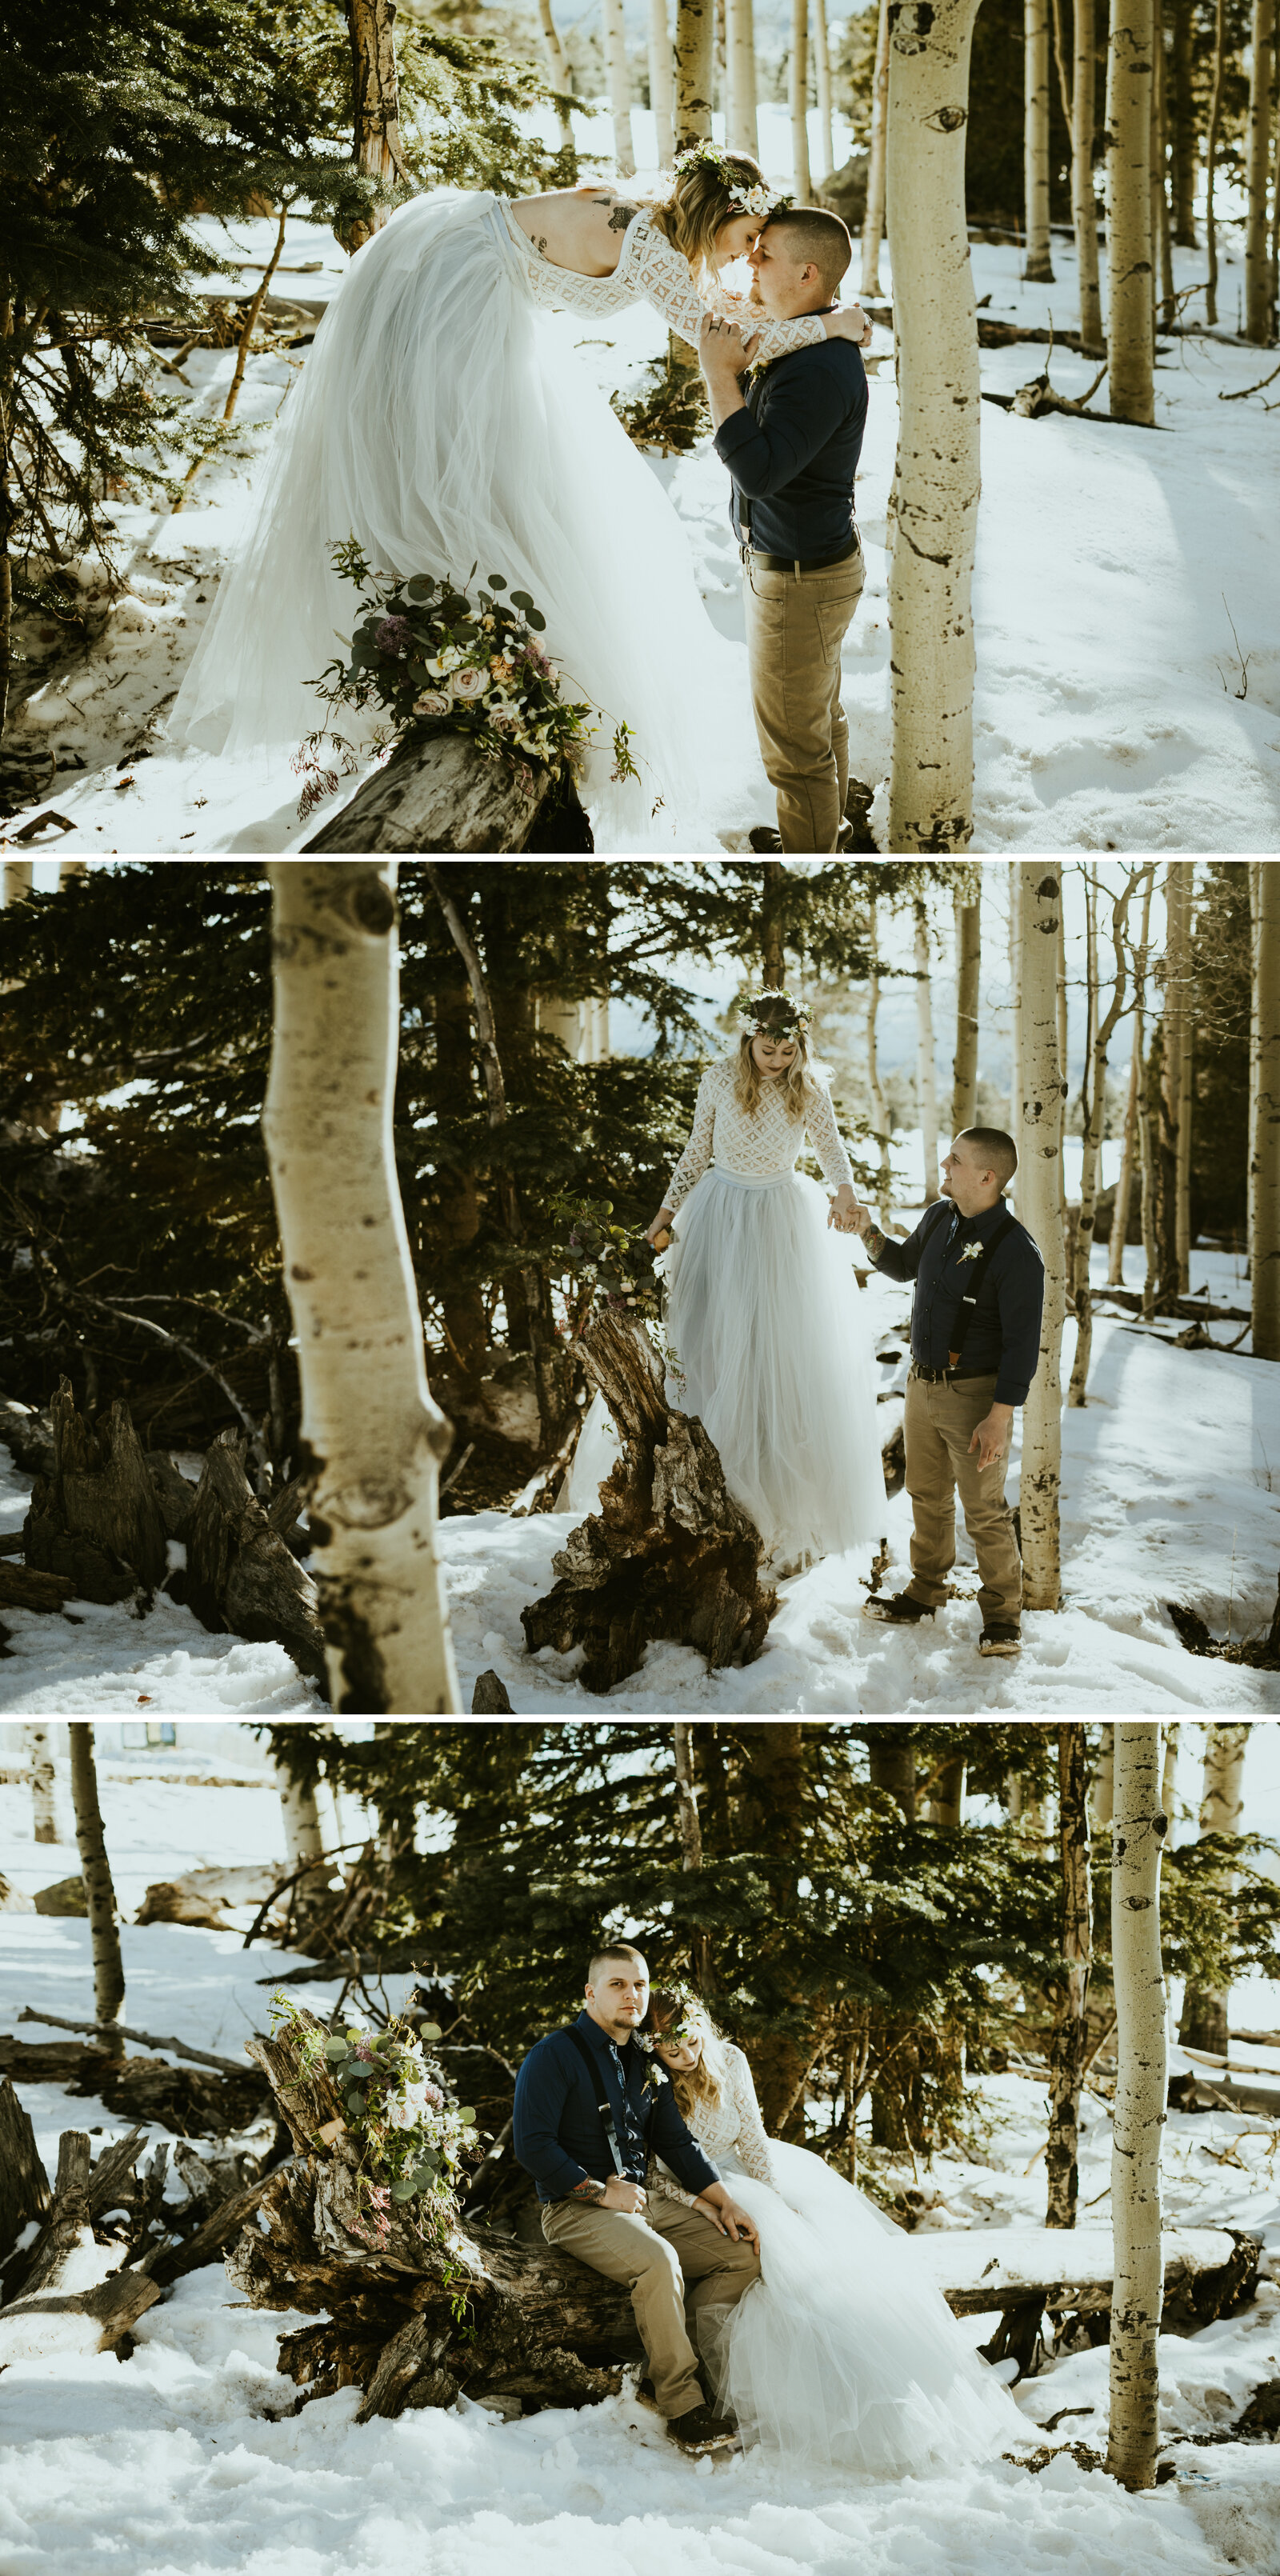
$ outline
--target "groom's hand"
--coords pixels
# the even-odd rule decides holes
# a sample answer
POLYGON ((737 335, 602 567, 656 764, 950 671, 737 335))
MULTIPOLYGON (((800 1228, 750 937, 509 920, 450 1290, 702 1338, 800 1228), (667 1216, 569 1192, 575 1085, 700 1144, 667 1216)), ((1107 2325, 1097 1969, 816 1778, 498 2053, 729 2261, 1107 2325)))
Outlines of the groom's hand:
POLYGON ((713 425, 716 430, 732 415, 745 407, 740 380, 750 363, 758 342, 758 336, 743 344, 737 324, 713 315, 704 315, 699 342, 699 359, 708 389, 713 425))

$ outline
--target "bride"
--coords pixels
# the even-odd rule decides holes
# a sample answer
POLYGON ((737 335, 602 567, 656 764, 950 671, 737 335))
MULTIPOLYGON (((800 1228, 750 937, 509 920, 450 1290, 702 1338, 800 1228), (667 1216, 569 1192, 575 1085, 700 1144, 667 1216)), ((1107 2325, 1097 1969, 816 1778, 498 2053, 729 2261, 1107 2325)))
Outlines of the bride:
POLYGON ((673 1242, 661 1259, 668 1291, 669 1401, 700 1419, 719 1453, 730 1492, 753 1520, 781 1569, 790 1559, 837 1554, 882 1534, 885 1504, 870 1343, 849 1258, 828 1230, 822 1192, 794 1168, 807 1137, 836 1196, 832 1214, 837 1223, 855 1205, 851 1171, 827 1086, 810 1058, 806 1009, 783 990, 754 995, 739 1013, 741 1036, 734 1054, 711 1065, 699 1087, 692 1133, 645 1239, 653 1243, 675 1221, 673 1242))
POLYGON ((355 622, 355 594, 332 569, 329 547, 354 534, 376 571, 451 577, 462 589, 495 573, 510 591, 527 590, 546 619, 545 647, 563 670, 568 693, 600 709, 603 721, 583 789, 598 829, 648 845, 657 806, 665 839, 705 846, 694 829, 718 726, 745 727, 715 705, 714 664, 725 655, 704 611, 678 516, 603 397, 540 316, 557 307, 598 322, 643 299, 683 338, 697 342, 704 313, 738 319, 765 359, 833 334, 861 342, 870 329, 858 307, 788 322, 757 316, 719 285, 719 269, 747 253, 777 200, 752 159, 703 142, 680 156, 668 194, 648 206, 599 184, 511 202, 487 192, 434 191, 400 207, 354 259, 325 317, 264 474, 254 517, 178 695, 169 730, 195 747, 221 755, 297 744, 320 719, 313 684, 355 622), (620 721, 632 728, 641 784, 611 780, 607 743, 620 721))
MULTIPOLYGON (((766 2136, 747 2059, 717 2033, 702 2001, 684 1987, 654 1988, 638 2038, 669 2075, 679 2110, 692 2134, 760 2229, 761 2278, 732 2310, 703 2311, 699 2331, 718 2411, 735 2415, 743 2440, 795 2468, 837 2468, 894 2476, 994 2456, 1027 2436, 1028 2427, 1000 2382, 967 2342, 939 2291, 913 2274, 898 2229, 814 2153, 766 2136)), ((655 2159, 646 2186, 695 2208, 703 2206, 655 2159)))

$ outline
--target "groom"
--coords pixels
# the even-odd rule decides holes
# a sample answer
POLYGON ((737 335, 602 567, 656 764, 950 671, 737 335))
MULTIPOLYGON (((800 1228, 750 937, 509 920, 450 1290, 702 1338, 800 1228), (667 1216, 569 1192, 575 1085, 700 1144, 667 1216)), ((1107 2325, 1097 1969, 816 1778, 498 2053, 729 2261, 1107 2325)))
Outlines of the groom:
MULTIPOLYGON (((764 765, 777 796, 777 829, 752 832, 751 846, 807 854, 837 851, 848 785, 848 731, 840 694, 842 642, 864 586, 864 566, 853 514, 854 485, 867 411, 867 381, 860 350, 847 340, 828 338, 776 359, 742 389, 754 342, 744 347, 736 324, 707 316, 702 327, 700 357, 709 392, 717 451, 732 476, 731 517, 741 553, 753 708, 764 765)), ((822 208, 776 209, 751 252, 753 305, 779 320, 830 311, 852 255, 851 237, 841 219, 822 208)))
POLYGON ((622 1944, 603 1948, 590 1962, 584 2009, 572 2026, 539 2040, 519 2069, 515 2092, 513 2141, 516 2157, 536 2181, 545 2240, 615 2281, 627 2283, 658 2406, 681 2446, 696 2451, 731 2439, 733 2427, 706 2402, 685 2313, 686 2280, 691 2314, 735 2305, 760 2272, 757 2230, 703 2156, 680 2116, 669 2082, 633 2037, 648 2007, 649 1971, 638 1949, 622 1944), (644 2185, 649 2153, 656 2152, 696 2201, 690 2208, 663 2195, 650 2204, 644 2185))

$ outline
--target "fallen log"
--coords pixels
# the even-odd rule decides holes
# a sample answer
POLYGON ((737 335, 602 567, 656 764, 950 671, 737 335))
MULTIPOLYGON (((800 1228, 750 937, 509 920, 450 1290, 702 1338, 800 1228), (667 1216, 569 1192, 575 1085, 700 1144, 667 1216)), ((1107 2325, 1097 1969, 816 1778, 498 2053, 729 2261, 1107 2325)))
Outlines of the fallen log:
MULTIPOLYGON (((1072 2230, 1003 2229, 914 2233, 905 2243, 903 2259, 914 2263, 940 2287, 955 2316, 971 2316, 1038 2305, 1037 2315, 1085 2315, 1110 2311, 1113 2282, 1113 2240, 1109 2227, 1072 2230)), ((1164 2324, 1168 2331, 1194 2331, 1223 2314, 1234 2314, 1252 2298, 1262 2249, 1259 2241, 1233 2230, 1181 2229, 1164 2231, 1164 2324)))
POLYGON ((246 2128, 262 2115, 266 2099, 259 2075, 249 2066, 232 2074, 138 2057, 112 2057, 88 2043, 78 2046, 71 2042, 31 2043, 0 2033, 0 2070, 19 2080, 59 2084, 76 2096, 96 2098, 120 2117, 161 2126, 180 2136, 223 2135, 246 2128))
POLYGON ((141 2315, 161 2297, 161 2290, 152 2278, 136 2269, 119 2269, 94 2286, 78 2292, 25 2294, 0 2311, 0 2368, 18 2359, 43 2359, 53 2351, 82 2349, 99 2353, 117 2348, 141 2315))
MULTIPOLYGON (((68 1576, 0 1562, 0 1606, 26 1609, 56 1615, 76 1592, 75 1581, 68 1576)), ((25 1538, 20 1536, 18 1546, 25 1546, 25 1538)))
POLYGON ((120 1602, 141 1590, 151 1594, 163 1580, 168 1560, 162 1516, 128 1407, 117 1399, 90 1427, 77 1411, 70 1382, 63 1378, 50 1406, 55 1457, 51 1474, 37 1473, 25 1526, 27 1567, 68 1579, 79 1597, 102 1603, 120 1602))
POLYGON ((573 1529, 552 1562, 557 1581, 552 1591, 521 1612, 528 1650, 587 1651, 578 1679, 587 1690, 603 1694, 638 1668, 648 1645, 660 1639, 698 1648, 709 1666, 748 1664, 758 1656, 779 1596, 759 1578, 764 1545, 754 1525, 729 1495, 718 1454, 699 1420, 669 1410, 660 1363, 646 1332, 635 1320, 605 1308, 590 1319, 580 1342, 587 1374, 610 1406, 622 1453, 600 1488, 598 1510, 573 1529))
POLYGON ((282 1644, 305 1675, 325 1681, 324 1641, 316 1609, 316 1589, 253 1494, 243 1466, 243 1436, 228 1429, 216 1439, 208 1451, 187 1527, 187 1565, 169 1579, 169 1594, 185 1603, 208 1631, 282 1644))
POLYGON ((567 806, 545 767, 511 768, 502 760, 485 758, 468 735, 451 730, 407 736, 385 765, 365 780, 349 803, 305 845, 305 852, 342 853, 461 854, 522 851, 532 847, 539 823, 557 818, 560 834, 544 845, 549 849, 572 851, 594 847, 584 814, 571 790, 567 806))
POLYGON ((191 2062, 239 2077, 246 2073, 242 2064, 192 2047, 175 2037, 157 2037, 117 2022, 109 2025, 98 2022, 73 2021, 25 2006, 18 2016, 19 2021, 81 2033, 108 2035, 112 2033, 150 2049, 167 2051, 191 2062))

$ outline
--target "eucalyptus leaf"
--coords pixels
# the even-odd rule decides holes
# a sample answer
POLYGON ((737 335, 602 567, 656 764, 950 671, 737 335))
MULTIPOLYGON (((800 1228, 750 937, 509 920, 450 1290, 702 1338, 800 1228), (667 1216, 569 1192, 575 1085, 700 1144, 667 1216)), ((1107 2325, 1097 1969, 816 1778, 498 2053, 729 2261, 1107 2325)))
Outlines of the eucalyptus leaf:
POLYGON ((531 605, 526 611, 527 623, 531 629, 537 632, 545 631, 546 620, 542 613, 531 605))
POLYGON ((391 2184, 390 2195, 393 2202, 402 2204, 413 2196, 414 2184, 410 2178, 401 2177, 391 2184))
POLYGON ((492 592, 497 592, 506 589, 507 585, 503 577, 495 575, 489 575, 487 581, 487 587, 492 592))
POLYGON ((325 2040, 323 2053, 327 2060, 336 2061, 346 2057, 348 2053, 347 2043, 341 2038, 333 2034, 325 2040))
POLYGON ((419 2035, 424 2041, 433 2042, 440 2040, 442 2036, 442 2028, 431 2020, 420 2025, 419 2035))

